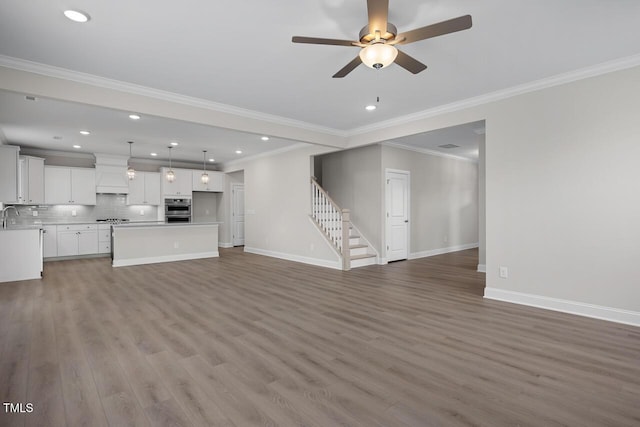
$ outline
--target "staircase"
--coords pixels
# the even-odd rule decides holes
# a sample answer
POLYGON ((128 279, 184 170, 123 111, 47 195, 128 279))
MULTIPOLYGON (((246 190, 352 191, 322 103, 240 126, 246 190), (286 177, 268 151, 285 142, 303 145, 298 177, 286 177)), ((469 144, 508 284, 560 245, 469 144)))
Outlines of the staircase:
POLYGON ((311 177, 311 217, 315 224, 336 250, 342 260, 342 269, 346 271, 352 268, 375 264, 377 259, 376 251, 353 225, 350 220, 350 210, 342 209, 333 201, 322 187, 311 177))

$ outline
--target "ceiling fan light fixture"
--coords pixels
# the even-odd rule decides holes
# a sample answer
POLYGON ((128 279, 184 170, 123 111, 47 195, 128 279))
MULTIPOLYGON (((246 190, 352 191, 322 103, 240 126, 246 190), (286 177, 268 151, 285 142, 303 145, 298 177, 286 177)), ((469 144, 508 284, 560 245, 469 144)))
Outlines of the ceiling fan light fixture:
POLYGON ((361 49, 359 54, 360 58, 365 65, 371 68, 378 69, 384 68, 394 62, 398 54, 398 50, 394 46, 383 43, 373 43, 361 49))
POLYGON ((67 18, 75 22, 81 23, 85 23, 89 21, 90 20, 90 16, 86 13, 81 11, 75 10, 65 10, 63 13, 67 18))

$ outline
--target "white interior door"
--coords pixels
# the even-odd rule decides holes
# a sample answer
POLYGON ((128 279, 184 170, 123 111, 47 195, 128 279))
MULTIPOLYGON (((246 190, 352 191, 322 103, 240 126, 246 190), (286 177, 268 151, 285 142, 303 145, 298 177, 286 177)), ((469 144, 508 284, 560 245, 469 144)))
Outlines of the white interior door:
POLYGON ((385 195, 386 203, 386 238, 387 260, 392 261, 403 260, 408 258, 409 248, 409 171, 396 171, 386 170, 386 177, 385 195))
POLYGON ((244 184, 232 184, 232 241, 234 246, 239 246, 244 245, 245 238, 244 229, 245 216, 244 197, 244 184))

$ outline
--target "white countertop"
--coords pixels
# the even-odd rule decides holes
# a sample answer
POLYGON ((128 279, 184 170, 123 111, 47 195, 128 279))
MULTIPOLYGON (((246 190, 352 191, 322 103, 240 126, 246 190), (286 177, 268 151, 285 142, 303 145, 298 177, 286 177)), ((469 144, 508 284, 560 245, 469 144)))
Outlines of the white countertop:
POLYGON ((207 222, 173 223, 169 223, 157 221, 155 222, 129 222, 117 224, 112 224, 114 229, 122 228, 143 227, 187 227, 202 226, 219 225, 223 222, 207 222))

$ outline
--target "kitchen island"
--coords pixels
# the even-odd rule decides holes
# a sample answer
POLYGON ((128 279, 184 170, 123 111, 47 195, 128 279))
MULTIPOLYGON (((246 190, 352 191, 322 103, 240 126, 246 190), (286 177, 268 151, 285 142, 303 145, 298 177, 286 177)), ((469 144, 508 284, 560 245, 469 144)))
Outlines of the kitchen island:
POLYGON ((219 257, 218 246, 218 223, 183 223, 171 224, 159 222, 155 223, 138 223, 118 224, 112 226, 112 266, 117 267, 216 257, 219 257))
POLYGON ((9 282, 34 279, 40 279, 43 268, 42 245, 42 236, 40 227, 32 226, 27 227, 15 227, 11 229, 0 229, 0 282, 9 282))

